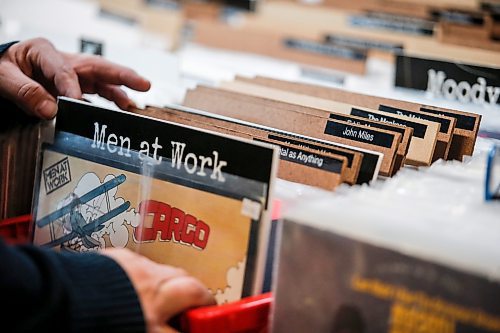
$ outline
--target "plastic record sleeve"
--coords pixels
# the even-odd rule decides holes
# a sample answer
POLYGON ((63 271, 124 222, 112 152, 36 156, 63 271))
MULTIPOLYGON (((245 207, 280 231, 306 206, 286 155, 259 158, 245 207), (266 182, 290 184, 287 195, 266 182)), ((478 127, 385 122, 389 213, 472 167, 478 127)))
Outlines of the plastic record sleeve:
POLYGON ((219 304, 238 300, 252 294, 256 262, 259 225, 262 221, 262 210, 267 187, 264 183, 224 173, 225 181, 222 185, 209 177, 198 180, 172 167, 173 161, 165 158, 160 162, 147 160, 135 151, 128 152, 130 157, 116 155, 111 158, 100 150, 90 149, 92 140, 66 132, 57 132, 54 144, 44 144, 41 173, 38 181, 33 232, 33 243, 61 250, 82 252, 107 247, 125 247, 142 254, 157 262, 184 268, 191 274, 199 279, 211 290, 219 304))

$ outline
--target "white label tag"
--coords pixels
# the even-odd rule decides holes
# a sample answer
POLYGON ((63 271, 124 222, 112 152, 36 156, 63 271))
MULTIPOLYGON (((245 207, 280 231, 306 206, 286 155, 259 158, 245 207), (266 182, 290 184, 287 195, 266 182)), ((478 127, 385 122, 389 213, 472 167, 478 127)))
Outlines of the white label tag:
POLYGON ((259 219, 261 211, 261 204, 258 202, 250 200, 251 199, 244 198, 242 203, 242 207, 241 212, 244 216, 250 217, 255 220, 259 219))

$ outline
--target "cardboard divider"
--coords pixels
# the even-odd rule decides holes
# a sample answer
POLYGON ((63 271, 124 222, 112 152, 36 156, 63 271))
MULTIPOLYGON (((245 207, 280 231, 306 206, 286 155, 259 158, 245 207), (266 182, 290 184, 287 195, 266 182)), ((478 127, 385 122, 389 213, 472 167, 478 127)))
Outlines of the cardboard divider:
POLYGON ((260 84, 264 84, 273 87, 290 91, 298 92, 326 99, 334 100, 364 107, 375 109, 383 109, 387 112, 395 112, 401 114, 407 115, 413 118, 420 118, 440 122, 441 125, 436 145, 436 155, 433 159, 440 158, 462 160, 464 155, 472 155, 480 124, 481 116, 477 114, 454 110, 423 105, 416 103, 357 93, 335 88, 318 86, 309 84, 276 80, 271 78, 257 77, 253 79, 260 84), (392 111, 388 110, 392 107, 392 111))
POLYGON ((239 100, 215 93, 216 89, 207 87, 205 92, 197 89, 188 91, 184 100, 184 105, 235 118, 281 129, 325 140, 337 142, 379 152, 384 154, 380 171, 383 176, 391 176, 395 167, 397 150, 401 141, 401 134, 395 132, 373 128, 363 125, 357 125, 346 122, 274 107, 263 103, 261 105, 245 103, 239 100))
MULTIPOLYGON (((205 107, 211 107, 213 111, 218 113, 231 112, 233 117, 247 117, 242 119, 249 121, 265 122, 269 126, 285 128, 288 130, 318 137, 319 133, 325 133, 325 120, 330 119, 329 114, 324 111, 318 110, 309 110, 310 107, 318 109, 327 110, 336 113, 344 113, 336 108, 332 108, 328 101, 320 100, 309 96, 293 94, 278 90, 268 89, 264 87, 233 81, 235 82, 225 82, 220 85, 221 89, 230 91, 242 94, 246 94, 300 105, 306 107, 301 111, 275 108, 266 103, 262 103, 262 106, 248 105, 252 108, 252 112, 248 110, 239 112, 235 110, 242 107, 235 106, 226 108, 215 105, 202 105, 205 107), (287 117, 292 117, 288 121, 287 117)), ((376 138, 374 136, 373 147, 368 149, 377 150, 389 155, 385 156, 385 162, 381 170, 381 174, 388 176, 392 174, 394 169, 394 154, 400 149, 396 147, 396 152, 388 151, 379 145, 376 138)), ((185 103, 189 103, 189 99, 192 98, 193 92, 188 92, 186 96, 185 103)), ((206 103, 208 96, 199 99, 199 102, 206 103)), ((233 103, 230 98, 226 98, 223 103, 233 103)), ((347 139, 338 133, 335 136, 339 139, 347 139)), ((364 129, 356 129, 357 134, 363 133, 364 129)), ((385 130, 372 128, 370 131, 383 131, 385 130)), ((401 136, 399 133, 391 132, 396 137, 401 136)), ((219 102, 213 100, 212 104, 218 104, 219 102)), ((350 137, 356 141, 360 138, 350 137)), ((203 107, 200 103, 197 107, 203 107)), ((362 139, 359 143, 364 143, 362 139)), ((383 133, 378 136, 384 136, 383 133)))

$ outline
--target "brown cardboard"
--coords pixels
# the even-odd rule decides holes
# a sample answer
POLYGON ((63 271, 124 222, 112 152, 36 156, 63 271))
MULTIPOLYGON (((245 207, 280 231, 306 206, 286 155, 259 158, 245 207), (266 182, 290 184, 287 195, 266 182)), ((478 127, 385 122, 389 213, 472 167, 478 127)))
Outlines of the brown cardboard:
POLYGON ((211 1, 212 2, 205 1, 207 2, 189 1, 184 1, 182 4, 182 9, 184 16, 187 20, 197 20, 201 19, 208 20, 206 19, 213 20, 218 20, 222 12, 222 8, 221 4, 211 1))
POLYGON ((280 147, 280 161, 278 171, 278 177, 282 179, 290 181, 318 187, 328 190, 332 190, 342 183, 342 176, 344 172, 347 161, 346 157, 341 156, 315 150, 296 145, 288 144, 276 140, 256 138, 256 141, 274 144, 280 147), (333 161, 337 161, 342 164, 341 172, 330 172, 308 166, 295 163, 285 159, 283 155, 290 155, 289 149, 308 153, 315 158, 323 160, 329 159, 333 161))
POLYGON ((420 36, 378 29, 357 27, 353 28, 349 23, 349 16, 354 13, 323 6, 308 6, 290 2, 275 1, 261 3, 259 9, 259 15, 245 17, 244 25, 249 27, 262 29, 264 31, 271 31, 291 34, 299 32, 305 37, 316 39, 325 34, 330 33, 343 34, 356 37, 404 44, 405 54, 418 57, 442 59, 453 62, 460 62, 488 66, 500 67, 500 59, 497 52, 457 45, 441 43, 435 36, 420 36), (304 21, 304 17, 309 18, 304 21))
MULTIPOLYGON (((450 147, 447 159, 450 160, 457 160, 462 161, 464 156, 472 156, 479 129, 481 119, 481 115, 467 112, 424 105, 420 105, 419 110, 435 115, 443 115, 453 117, 455 117, 457 121, 450 145, 450 147), (469 130, 461 128, 458 122, 461 117, 467 117, 475 120, 473 130, 469 130)), ((400 104, 406 105, 407 101, 400 104)))
MULTIPOLYGON (((307 110, 305 106, 302 105, 284 102, 280 100, 264 99, 266 103, 271 103, 277 107, 286 108, 290 108, 295 111, 322 116, 327 118, 331 117, 321 109, 309 108, 313 110, 307 110)), ((406 156, 408 152, 411 139, 414 130, 411 128, 394 124, 385 124, 385 126, 392 126, 398 129, 398 128, 402 130, 402 140, 398 150, 398 155, 406 156)), ((278 86, 274 87, 265 83, 265 79, 261 81, 259 76, 253 79, 239 76, 236 76, 235 80, 244 82, 261 84, 272 88, 293 92, 293 90, 287 89, 284 85, 283 89, 278 86)), ((245 99, 249 102, 257 102, 262 98, 250 95, 244 96, 240 93, 231 91, 233 98, 240 98, 245 99)), ((358 121, 366 122, 371 126, 381 128, 379 122, 355 116, 347 115, 351 117, 353 122, 358 121)), ((199 88, 202 90, 210 88, 200 86, 199 88)), ((279 82, 287 83, 287 81, 283 81, 275 80, 279 82)), ((339 112, 342 114, 347 116, 345 112, 339 112)), ((298 90, 294 92, 302 93, 298 90)))
POLYGON ((264 140, 271 140, 290 145, 301 147, 315 147, 310 149, 328 154, 345 158, 346 160, 345 166, 342 175, 343 182, 350 184, 361 184, 354 178, 357 178, 359 173, 363 157, 363 153, 357 150, 353 150, 330 144, 312 141, 300 136, 280 133, 267 133, 264 140))
POLYGON ((295 38, 309 42, 323 42, 320 39, 305 37, 299 32, 289 33, 243 26, 233 27, 222 23, 202 20, 196 22, 193 40, 195 42, 213 47, 245 52, 249 52, 278 58, 292 61, 307 65, 323 67, 345 71, 357 74, 363 74, 365 71, 366 58, 362 60, 356 60, 342 57, 304 51, 286 47, 286 38, 295 38))
POLYGON ((480 0, 390 0, 399 3, 418 3, 422 5, 425 5, 429 7, 452 8, 462 9, 469 10, 475 10, 480 8, 480 0))
POLYGON ((355 37, 343 34, 335 33, 328 33, 323 36, 324 40, 333 45, 343 45, 350 47, 358 48, 367 52, 369 58, 377 58, 382 59, 388 62, 393 62, 394 58, 394 54, 396 54, 403 51, 403 45, 399 43, 388 42, 381 39, 365 38, 355 37))
MULTIPOLYGON (((188 92, 189 95, 195 93, 204 95, 205 100, 220 104, 233 103, 232 101, 238 101, 241 105, 252 104, 257 108, 269 108, 273 110, 285 111, 284 115, 287 115, 286 111, 292 111, 308 115, 313 115, 327 119, 332 118, 344 117, 346 121, 371 126, 378 128, 387 129, 399 132, 402 136, 402 140, 398 148, 395 164, 393 169, 393 173, 401 168, 406 159, 413 132, 412 128, 391 124, 385 124, 383 123, 345 114, 333 114, 324 110, 305 107, 301 105, 288 103, 276 100, 249 95, 213 88, 202 86, 198 86, 194 92, 188 92)), ((248 112, 250 115, 255 113, 248 112)), ((274 113, 279 111, 270 111, 274 113)), ((307 126, 305 123, 301 126, 307 126)))
POLYGON ((378 177, 382 160, 383 154, 373 151, 328 140, 323 140, 273 128, 253 123, 245 122, 238 119, 226 117, 216 114, 204 111, 176 106, 162 109, 164 113, 168 113, 170 117, 180 117, 186 119, 191 122, 195 121, 200 127, 213 125, 222 129, 237 132, 246 133, 253 136, 287 142, 293 144, 346 157, 348 161, 346 169, 345 181, 350 184, 362 184, 370 182, 378 177))
POLYGON ((325 140, 337 142, 379 152, 384 154, 380 171, 381 175, 388 176, 393 174, 395 166, 398 147, 401 141, 401 134, 395 132, 358 125, 342 121, 330 120, 324 117, 287 110, 272 107, 265 104, 260 105, 243 103, 240 101, 232 99, 223 99, 216 95, 199 93, 195 90, 188 91, 184 100, 184 105, 222 115, 256 123, 325 140), (375 142, 380 138, 386 138, 392 142, 384 146, 368 143, 372 140, 366 140, 357 136, 370 131, 375 136, 370 138, 375 142), (325 133, 328 126, 347 127, 354 129, 353 133, 348 131, 345 137, 341 137, 341 133, 337 132, 332 135, 325 133), (348 139, 349 135, 352 139, 348 139))
POLYGON ((123 0, 118 2, 111 0, 98 0, 98 3, 101 9, 115 14, 124 17, 134 20, 138 20, 141 12, 144 8, 144 1, 140 0, 123 0))
MULTIPOLYGON (((287 148, 298 149, 309 153, 324 159, 330 159, 337 163, 341 163, 343 167, 338 171, 327 171, 301 164, 293 163, 284 159, 280 156, 280 160, 278 174, 280 178, 287 180, 331 190, 344 181, 355 185, 363 154, 355 151, 335 147, 335 151, 341 153, 343 152, 351 158, 349 163, 347 157, 332 153, 327 150, 331 148, 324 144, 324 150, 311 149, 303 145, 292 144, 289 142, 276 140, 279 138, 287 139, 287 135, 273 133, 256 127, 252 127, 215 117, 207 117, 200 114, 187 113, 174 108, 162 108, 148 107, 145 109, 134 109, 133 112, 152 117, 191 126, 214 131, 243 138, 276 144, 285 149, 287 148)), ((293 141, 305 141, 292 135, 293 141)))
POLYGON ((440 42, 453 44, 489 50, 497 52, 500 51, 500 42, 491 38, 494 32, 493 25, 490 20, 490 26, 481 26, 465 25, 446 22, 440 22, 437 32, 437 37, 440 42))
POLYGON ((428 7, 419 3, 407 3, 395 1, 366 0, 358 0, 354 1, 346 0, 325 0, 324 5, 334 8, 340 8, 345 10, 362 11, 375 11, 401 15, 411 15, 415 17, 426 18, 428 15, 428 7))
POLYGON ((465 43, 470 42, 475 39, 486 41, 490 40, 491 30, 491 26, 488 26, 486 23, 482 25, 464 24, 454 23, 455 22, 440 21, 438 25, 438 30, 446 37, 455 37, 463 39, 465 43))
MULTIPOLYGON (((284 81, 262 77, 258 77, 251 79, 246 79, 238 77, 240 79, 248 80, 267 86, 310 95, 321 98, 334 100, 345 103, 369 108, 376 109, 384 105, 414 112, 422 113, 421 108, 426 106, 414 103, 367 95, 334 88, 313 85, 304 83, 284 81)), ((446 109, 440 109, 450 113, 450 117, 440 114, 431 114, 433 116, 447 120, 450 124, 446 132, 439 132, 437 138, 435 154, 432 161, 436 161, 438 158, 449 159, 457 159, 461 160, 463 154, 468 155, 472 154, 473 148, 479 125, 480 116, 475 114, 446 109), (467 131, 456 128, 456 120, 451 114, 463 114, 470 116, 479 117, 477 126, 475 131, 467 131), (455 156, 448 156, 452 145, 455 156), (466 145, 464 147, 456 145, 463 143, 466 145), (465 135, 468 138, 458 138, 465 135), (472 150, 469 149, 472 144, 472 150)))
POLYGON ((431 0, 359 0, 355 1, 343 0, 325 0, 324 5, 348 10, 365 11, 384 11, 389 13, 412 16, 416 17, 427 18, 429 14, 429 10, 435 8, 451 8, 471 10, 475 10, 479 9, 479 2, 475 0, 467 0, 457 1, 453 0, 445 1, 439 0, 435 1, 431 0))
POLYGON ((147 6, 146 1, 142 0, 122 0, 118 1, 112 0, 97 0, 101 9, 113 14, 138 23, 144 30, 152 32, 162 34, 168 43, 166 48, 173 51, 178 45, 183 23, 183 16, 180 11, 163 8, 156 6, 147 6))
MULTIPOLYGON (((439 128, 438 124, 418 119, 411 119, 408 117, 396 115, 392 115, 379 111, 358 107, 354 108, 349 104, 336 102, 311 96, 300 94, 239 81, 233 81, 231 82, 224 82, 220 84, 221 89, 262 97, 278 100, 284 102, 301 105, 310 108, 319 109, 334 113, 353 114, 358 109, 363 109, 371 114, 378 114, 386 117, 397 118, 403 121, 420 124, 426 127, 425 132, 425 136, 421 138, 413 136, 406 159, 407 164, 419 166, 431 164, 434 153, 439 128)), ((323 111, 322 117, 328 118, 330 116, 323 111)), ((318 112, 314 111, 317 116, 318 112)))

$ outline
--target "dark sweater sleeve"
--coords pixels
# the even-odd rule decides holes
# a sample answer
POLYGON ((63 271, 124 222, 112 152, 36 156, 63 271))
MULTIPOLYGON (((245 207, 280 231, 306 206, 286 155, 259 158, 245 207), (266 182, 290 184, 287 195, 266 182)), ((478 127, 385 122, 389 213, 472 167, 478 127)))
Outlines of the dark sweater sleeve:
POLYGON ((0 44, 0 56, 11 46, 17 43, 19 41, 11 41, 13 42, 3 43, 5 44, 0 44))
POLYGON ((104 332, 108 333, 121 332, 145 332, 145 325, 139 301, 134 289, 126 274, 118 264, 108 257, 93 253, 78 254, 74 253, 61 253, 29 245, 17 247, 9 246, 0 239, 0 300, 4 303, 0 312, 1 330, 5 332, 104 332))

